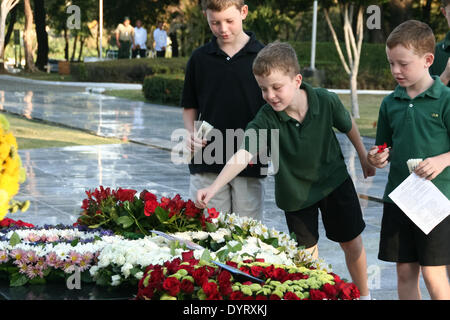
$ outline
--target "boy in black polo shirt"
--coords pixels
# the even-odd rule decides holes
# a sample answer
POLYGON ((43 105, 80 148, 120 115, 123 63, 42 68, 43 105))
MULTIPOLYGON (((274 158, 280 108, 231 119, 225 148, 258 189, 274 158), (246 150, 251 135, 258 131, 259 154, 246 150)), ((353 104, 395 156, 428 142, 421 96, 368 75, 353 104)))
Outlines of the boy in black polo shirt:
POLYGON ((406 162, 410 159, 423 159, 414 170, 416 174, 433 182, 446 197, 450 199, 450 88, 446 87, 437 76, 430 76, 429 67, 433 64, 435 44, 435 37, 430 27, 422 22, 411 20, 403 23, 393 30, 387 39, 386 51, 392 74, 398 83, 394 92, 384 98, 380 108, 376 138, 376 144, 380 145, 385 143, 392 151, 388 148, 378 154, 376 145, 369 151, 368 158, 369 162, 379 168, 383 168, 390 162, 388 181, 384 195, 384 204, 380 240, 379 259, 397 263, 398 293, 400 299, 411 300, 420 299, 419 276, 421 270, 428 290, 432 299, 450 299, 450 288, 447 276, 446 265, 450 264, 450 215, 445 219, 427 235, 408 218, 403 211, 387 196, 410 175, 406 162))
POLYGON ((333 126, 346 134, 356 149, 363 169, 364 177, 375 175, 375 168, 369 165, 366 158, 366 152, 355 123, 336 95, 321 88, 314 88, 303 82, 295 51, 289 44, 276 42, 268 45, 260 51, 254 62, 253 71, 267 104, 262 107, 255 118, 246 128, 246 138, 241 148, 228 162, 218 177, 210 187, 198 191, 196 205, 204 208, 215 195, 216 191, 245 168, 253 156, 270 147, 271 159, 279 159, 278 163, 274 163, 277 172, 275 176, 275 194, 277 206, 284 210, 289 230, 296 234, 298 244, 305 247, 317 257, 318 227, 318 209, 320 208, 327 236, 331 240, 339 242, 345 254, 347 266, 353 281, 359 288, 362 299, 370 299, 367 283, 366 256, 362 241, 361 234, 365 226, 357 194, 346 167, 340 146, 333 130, 333 126), (275 134, 279 134, 279 145, 273 145, 275 134), (257 136, 265 130, 269 130, 266 135, 257 136))
MULTIPOLYGON (((251 67, 256 54, 264 47, 251 32, 244 32, 242 24, 248 13, 248 9, 243 0, 207 0, 203 5, 210 28, 214 36, 210 42, 194 51, 187 65, 184 87, 181 104, 183 108, 183 118, 185 127, 192 136, 188 141, 188 146, 191 151, 196 151, 202 147, 206 147, 201 153, 201 162, 197 163, 198 153, 189 166, 190 174, 190 196, 194 199, 198 190, 212 183, 220 172, 228 159, 238 148, 241 143, 237 137, 227 137, 226 130, 233 130, 240 129, 242 133, 246 126, 254 117, 264 102, 259 88, 252 73, 251 67), (223 140, 213 139, 207 147, 206 140, 196 138, 194 134, 194 122, 205 120, 221 133, 223 140), (209 146, 215 146, 222 141, 222 146, 213 152, 214 164, 207 160, 209 146)), ((261 165, 254 165, 245 170, 221 189, 211 206, 222 212, 235 212, 240 215, 249 216, 258 220, 262 220, 264 185, 264 176, 261 172, 261 165)))

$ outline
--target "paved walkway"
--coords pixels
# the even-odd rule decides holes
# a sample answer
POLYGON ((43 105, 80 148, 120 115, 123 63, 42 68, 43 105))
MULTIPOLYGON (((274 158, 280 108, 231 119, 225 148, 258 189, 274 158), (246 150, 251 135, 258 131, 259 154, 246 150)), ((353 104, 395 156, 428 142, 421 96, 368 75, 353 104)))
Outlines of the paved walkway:
MULTIPOLYGON (((183 126, 180 108, 131 101, 87 92, 91 84, 78 87, 46 85, 18 81, 0 76, 0 109, 32 118, 54 122, 85 130, 101 136, 116 137, 137 143, 58 148, 19 150, 27 175, 27 181, 21 188, 17 200, 31 199, 31 206, 28 212, 16 214, 10 218, 22 219, 38 225, 63 223, 72 224, 79 216, 81 203, 85 196, 85 190, 93 189, 101 185, 113 188, 132 188, 139 191, 146 189, 173 195, 178 193, 187 200, 189 181, 187 165, 173 165, 168 151, 178 142, 170 141, 173 131, 183 126)), ((360 195, 365 219, 367 226, 362 236, 367 253, 370 282, 373 296, 377 299, 397 299, 395 265, 377 259, 382 207, 378 200, 382 197, 388 170, 378 170, 377 176, 364 180, 355 149, 344 135, 338 135, 350 174, 360 195)), ((321 225, 320 229, 319 254, 324 260, 332 265, 335 272, 345 278, 351 279, 346 269, 344 256, 338 245, 328 240, 321 225)), ((283 212, 274 205, 274 177, 267 177, 263 223, 282 231, 287 231, 283 212)), ((367 149, 374 144, 373 139, 363 138, 367 149)), ((424 298, 429 298, 422 280, 421 285, 424 298)))

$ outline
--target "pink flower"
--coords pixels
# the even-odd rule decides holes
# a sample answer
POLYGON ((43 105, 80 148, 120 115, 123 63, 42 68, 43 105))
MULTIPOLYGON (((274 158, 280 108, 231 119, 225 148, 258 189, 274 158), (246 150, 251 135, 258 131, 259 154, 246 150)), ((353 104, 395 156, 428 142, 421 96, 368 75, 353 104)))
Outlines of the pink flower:
POLYGON ((36 235, 38 234, 31 233, 29 234, 28 235, 25 240, 29 241, 30 242, 36 242, 40 240, 40 236, 36 235))
POLYGON ((4 263, 8 262, 9 258, 7 252, 5 251, 0 251, 0 263, 4 263))
POLYGON ((26 275, 31 279, 32 279, 38 276, 41 278, 45 277, 44 276, 42 270, 38 268, 31 265, 29 265, 27 270, 26 275))
POLYGON ((69 260, 70 260, 72 264, 78 264, 81 260, 81 255, 78 253, 74 251, 70 251, 72 252, 69 252, 69 260))
POLYGON ((54 252, 50 252, 46 257, 46 262, 48 266, 53 267, 57 266, 59 263, 59 259, 56 253, 54 252))
POLYGON ((23 260, 25 255, 24 251, 21 249, 15 249, 10 252, 10 257, 16 260, 14 263, 16 264, 16 262, 24 262, 23 260))
POLYGON ((36 252, 29 250, 31 251, 26 252, 25 255, 25 260, 29 263, 33 263, 37 261, 37 257, 35 253, 36 252))

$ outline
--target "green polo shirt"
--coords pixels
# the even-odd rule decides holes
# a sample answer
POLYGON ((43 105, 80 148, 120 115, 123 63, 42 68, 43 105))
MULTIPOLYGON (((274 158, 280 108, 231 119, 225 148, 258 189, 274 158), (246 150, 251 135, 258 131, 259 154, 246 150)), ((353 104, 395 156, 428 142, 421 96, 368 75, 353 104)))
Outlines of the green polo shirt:
MULTIPOLYGON (((437 44, 435 50, 435 58, 433 63, 429 70, 431 75, 435 75, 439 76, 442 74, 446 67, 448 60, 450 57, 450 32, 448 32, 444 40, 438 43, 437 44)), ((450 88, 450 81, 448 85, 450 88)))
POLYGON ((314 88, 303 82, 300 89, 306 90, 309 108, 302 123, 290 117, 283 111, 277 112, 268 104, 263 106, 252 121, 246 127, 245 138, 242 147, 254 155, 257 151, 261 156, 265 149, 269 151, 275 167, 275 196, 277 206, 287 212, 299 210, 310 206, 319 201, 329 194, 349 177, 343 155, 333 127, 346 134, 352 127, 351 117, 339 99, 337 95, 321 88, 314 88), (279 133, 278 145, 274 137, 274 132, 279 133), (264 136, 263 132, 267 132, 267 140, 264 136))
MULTIPOLYGON (((409 176, 409 171, 406 163, 408 159, 426 158, 436 156, 450 151, 450 88, 446 87, 437 76, 433 76, 434 83, 430 88, 413 99, 409 97, 404 87, 397 86, 394 92, 384 98, 380 107, 376 138, 376 144, 380 145, 385 142, 392 147, 390 158, 390 170, 383 200, 387 202, 393 202, 387 195, 409 176)), ((450 166, 432 181, 450 200, 450 166)))

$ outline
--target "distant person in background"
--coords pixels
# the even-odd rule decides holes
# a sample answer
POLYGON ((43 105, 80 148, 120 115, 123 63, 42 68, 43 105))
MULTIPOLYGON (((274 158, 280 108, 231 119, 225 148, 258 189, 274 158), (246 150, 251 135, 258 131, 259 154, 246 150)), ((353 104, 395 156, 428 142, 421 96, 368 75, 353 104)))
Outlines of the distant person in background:
POLYGON ((177 38, 176 29, 174 29, 169 33, 169 37, 171 41, 172 55, 172 57, 177 57, 179 56, 178 43, 177 38))
POLYGON ((136 20, 136 25, 134 29, 134 45, 132 49, 132 58, 136 58, 138 56, 142 58, 145 58, 147 49, 146 45, 147 41, 147 30, 143 27, 142 26, 142 21, 140 20, 136 20))
POLYGON ((115 31, 116 39, 116 43, 119 49, 118 52, 118 59, 130 59, 130 50, 133 45, 134 48, 134 28, 131 26, 129 17, 125 17, 124 22, 119 24, 115 31))
POLYGON ((155 46, 156 56, 164 58, 165 56, 166 49, 167 43, 167 34, 165 30, 163 28, 164 23, 160 20, 157 24, 157 28, 155 30, 153 34, 153 37, 155 42, 155 46))
MULTIPOLYGON (((430 68, 430 75, 438 75, 443 83, 448 86, 450 86, 450 32, 448 32, 444 40, 438 43, 435 48, 435 56, 434 61, 430 68)), ((441 0, 441 11, 445 17, 447 21, 450 29, 450 0, 441 0)))

